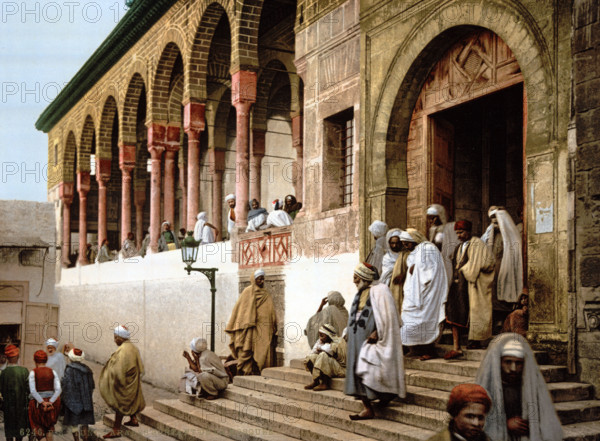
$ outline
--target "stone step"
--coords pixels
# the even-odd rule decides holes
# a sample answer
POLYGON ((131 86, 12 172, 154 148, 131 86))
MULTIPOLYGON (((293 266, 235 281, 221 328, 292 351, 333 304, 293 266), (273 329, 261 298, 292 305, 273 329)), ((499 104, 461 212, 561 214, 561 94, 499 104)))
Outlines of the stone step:
MULTIPOLYGON (((294 400, 304 401, 321 405, 334 407, 356 413, 362 409, 362 403, 345 395, 340 390, 332 390, 317 392, 305 390, 301 383, 292 383, 277 379, 258 376, 241 376, 234 378, 234 385, 254 391, 267 393, 294 400)), ((555 407, 562 424, 569 424, 577 422, 593 421, 600 418, 600 400, 584 400, 580 401, 556 402, 555 407)), ((444 418, 446 414, 446 404, 449 397, 449 392, 413 386, 407 386, 407 402, 413 405, 441 412, 444 418)), ((412 424, 402 413, 398 414, 397 407, 401 405, 393 401, 390 413, 384 413, 384 417, 397 421, 412 424)), ((419 411, 419 415, 428 415, 428 413, 419 411)))
MULTIPOLYGON (((410 369, 444 373, 459 375, 469 377, 475 377, 480 365, 480 361, 458 359, 454 360, 445 360, 441 358, 424 361, 414 358, 404 357, 404 365, 405 369, 410 369)), ((546 382, 559 382, 564 380, 567 370, 565 366, 544 365, 540 365, 539 368, 546 382)))
MULTIPOLYGON (((465 354, 461 359, 464 359, 472 361, 481 361, 484 357, 487 349, 467 349, 464 345, 462 348, 465 354)), ((542 365, 544 364, 548 364, 549 358, 547 352, 543 351, 538 351, 534 350, 534 355, 538 364, 542 365)), ((443 355, 453 349, 453 346, 450 344, 435 344, 436 353, 443 359, 443 355)))
MULTIPOLYGON (((89 439, 92 441, 105 441, 102 436, 109 431, 106 424, 105 425, 104 420, 98 421, 93 425, 89 425, 89 439)), ((70 439, 72 439, 72 436, 69 432, 65 435, 70 439)), ((56 439, 58 438, 55 433, 54 438, 56 439)), ((174 441, 173 439, 169 441, 174 441)), ((112 423, 111 426, 112 428, 112 423)))
POLYGON ((232 438, 221 435, 209 430, 205 427, 199 427, 167 414, 153 408, 146 408, 140 415, 140 419, 143 423, 156 430, 159 430, 161 433, 170 435, 180 441, 231 441, 237 438, 232 438))
POLYGON ((294 399, 293 395, 279 396, 270 392, 261 392, 233 385, 224 392, 224 397, 237 403, 248 404, 257 408, 277 412, 288 409, 298 418, 335 426, 347 431, 384 440, 392 440, 397 439, 397 434, 402 433, 402 439, 416 439, 412 436, 406 435, 410 426, 436 431, 442 430, 446 425, 447 412, 395 401, 384 408, 376 407, 376 411, 379 418, 398 423, 397 427, 378 427, 378 432, 374 434, 370 432, 370 426, 366 426, 361 422, 354 422, 349 419, 349 415, 360 412, 362 408, 362 403, 338 391, 331 391, 330 395, 335 395, 337 405, 330 406, 319 402, 321 392, 312 392, 313 396, 308 399, 294 399))
MULTIPOLYGON (((299 439, 276 432, 267 424, 266 428, 252 424, 247 421, 232 418, 221 412, 216 413, 206 409, 183 402, 177 399, 166 399, 154 401, 154 406, 155 410, 179 420, 180 424, 184 422, 200 430, 207 431, 218 434, 223 437, 238 441, 257 441, 261 440, 282 441, 293 441, 299 439)), ((221 399, 214 401, 224 401, 221 399)))
MULTIPOLYGON (((376 439, 356 434, 335 426, 330 425, 326 422, 316 422, 312 420, 302 420, 301 415, 302 409, 290 401, 288 405, 283 405, 279 407, 262 408, 248 403, 240 403, 225 399, 220 399, 209 401, 185 394, 181 394, 180 399, 187 403, 207 411, 253 425, 267 428, 284 436, 310 441, 360 440, 358 439, 371 440, 376 439)), ((345 412, 334 408, 331 412, 345 412)), ((414 431, 419 431, 415 428, 410 428, 414 431)))
POLYGON ((563 434, 564 436, 563 441, 600 441, 600 421, 593 421, 591 422, 585 422, 573 424, 563 426, 563 434))
MULTIPOLYGON (((459 384, 474 382, 474 377, 470 377, 458 375, 410 369, 406 369, 405 374, 406 386, 416 386, 421 388, 445 391, 450 392, 452 388, 459 384)), ((592 386, 588 384, 572 382, 559 382, 557 383, 548 383, 547 386, 554 402, 576 401, 587 400, 591 398, 593 390, 592 386)), ((267 368, 262 371, 262 376, 298 383, 308 384, 311 380, 310 374, 306 371, 301 370, 289 367, 280 367, 278 368, 267 368)), ((344 385, 344 379, 341 378, 332 380, 332 389, 343 391, 344 385)), ((421 403, 415 402, 415 404, 423 404, 421 403)))
MULTIPOLYGON (((133 427, 122 425, 121 428, 122 435, 134 441, 177 441, 177 438, 172 437, 154 428, 144 424, 143 425, 143 420, 139 427, 133 427)), ((100 431, 93 431, 98 435, 98 439, 103 440, 102 436, 106 433, 113 427, 115 416, 114 414, 104 415, 103 421, 104 425, 104 433, 100 431)), ((201 438, 195 438, 196 441, 201 438)), ((124 419, 128 420, 128 416, 124 419)), ((194 438, 190 438, 191 441, 194 438)))

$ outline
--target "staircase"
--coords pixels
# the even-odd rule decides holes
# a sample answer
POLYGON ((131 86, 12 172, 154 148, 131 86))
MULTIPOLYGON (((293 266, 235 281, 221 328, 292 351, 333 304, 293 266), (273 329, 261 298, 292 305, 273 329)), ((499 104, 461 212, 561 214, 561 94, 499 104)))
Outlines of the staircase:
MULTIPOLYGON (((219 399, 208 401, 184 394, 177 399, 155 401, 154 407, 145 409, 140 416, 141 426, 136 428, 123 427, 123 434, 135 441, 192 441, 207 440, 214 441, 299 440, 312 441, 357 440, 410 441, 425 440, 447 426, 448 418, 445 408, 450 391, 456 384, 472 382, 484 354, 484 350, 468 350, 462 360, 446 361, 440 358, 423 362, 416 359, 405 358, 407 393, 407 403, 393 402, 386 408, 375 410, 381 419, 351 422, 348 415, 359 412, 363 408, 361 402, 343 394, 344 379, 333 379, 332 390, 320 392, 306 391, 303 386, 311 381, 300 360, 293 360, 291 366, 264 369, 261 376, 236 377, 219 399)), ((600 441, 600 400, 594 400, 592 385, 566 381, 566 367, 547 365, 546 353, 536 352, 536 357, 548 386, 564 429, 565 439, 571 441, 600 441)), ((103 424, 111 426, 115 415, 106 415, 103 424)), ((107 430, 97 425, 94 430, 100 436, 107 430)), ((450 348, 442 346, 438 349, 442 353, 450 348)))

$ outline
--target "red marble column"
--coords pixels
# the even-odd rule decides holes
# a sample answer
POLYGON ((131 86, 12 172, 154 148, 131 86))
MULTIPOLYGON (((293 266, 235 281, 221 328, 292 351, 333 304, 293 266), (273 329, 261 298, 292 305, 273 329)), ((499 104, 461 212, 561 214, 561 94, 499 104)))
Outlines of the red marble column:
POLYGON ((144 188, 139 189, 135 189, 134 192, 135 217, 136 225, 135 231, 136 239, 136 246, 138 249, 141 247, 145 232, 143 228, 143 213, 145 202, 146 196, 146 192, 144 188))
POLYGON ((71 182, 63 182, 59 184, 59 196, 63 204, 63 210, 62 214, 63 218, 62 233, 62 261, 63 267, 67 267, 70 262, 69 257, 71 245, 70 213, 70 209, 73 199, 74 184, 71 182))
POLYGON ((90 171, 77 172, 77 187, 79 195, 79 256, 78 260, 80 265, 85 265, 89 263, 86 256, 87 250, 87 195, 90 189, 90 171))
POLYGON ((161 168, 162 154, 165 150, 164 143, 166 131, 166 127, 155 123, 151 123, 148 129, 148 148, 151 158, 151 175, 150 224, 150 251, 154 253, 158 251, 158 241, 160 233, 161 221, 161 168))
POLYGON ((131 208, 132 172, 135 167, 135 145, 119 144, 119 165, 122 172, 122 190, 121 213, 121 244, 126 240, 128 232, 131 232, 131 208))
POLYGON ((265 131, 263 130, 255 129, 252 131, 253 135, 252 152, 250 160, 250 194, 249 198, 255 198, 264 206, 264 201, 261 201, 261 186, 262 164, 262 160, 265 154, 265 131))
POLYGON ((184 129, 188 137, 188 158, 187 205, 187 230, 193 230, 199 209, 199 192, 200 170, 200 148, 199 144, 200 136, 200 132, 205 129, 205 103, 189 102, 184 107, 184 129))
POLYGON ((292 137, 293 147, 295 148, 297 156, 296 160, 294 164, 292 179, 294 185, 296 200, 303 202, 303 176, 304 172, 303 155, 303 114, 292 114, 292 137))
POLYGON ((164 175, 164 218, 171 223, 173 231, 177 230, 174 222, 175 220, 175 176, 176 154, 180 147, 179 144, 179 139, 180 127, 167 127, 164 175))
POLYGON ((232 103, 236 109, 236 218, 236 226, 244 229, 247 225, 248 204, 249 196, 249 123, 250 109, 252 105, 256 100, 256 72, 240 70, 232 75, 232 103))
POLYGON ((216 238, 217 241, 221 239, 223 227, 222 212, 223 194, 222 196, 223 175, 225 168, 225 152, 221 150, 217 150, 213 148, 209 150, 209 160, 211 165, 212 181, 212 216, 211 223, 219 228, 219 233, 216 238))
POLYGON ((187 220, 188 222, 187 213, 187 171, 185 167, 179 167, 179 185, 182 192, 182 197, 181 202, 180 209, 181 217, 180 215, 181 223, 180 227, 187 228, 187 220))
MULTIPOLYGON (((96 158, 96 179, 98 183, 98 247, 101 247, 103 240, 107 238, 107 220, 106 216, 107 212, 107 192, 106 183, 110 180, 111 163, 111 159, 106 159, 96 158)), ((117 244, 111 244, 113 247, 117 244)))

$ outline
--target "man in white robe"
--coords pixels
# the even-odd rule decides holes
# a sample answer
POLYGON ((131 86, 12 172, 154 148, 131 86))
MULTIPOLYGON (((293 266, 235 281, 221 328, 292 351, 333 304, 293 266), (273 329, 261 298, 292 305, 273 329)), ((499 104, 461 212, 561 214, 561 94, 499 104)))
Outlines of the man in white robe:
POLYGON ((376 242, 374 247, 369 254, 367 258, 367 262, 377 268, 378 272, 382 274, 382 263, 383 257, 386 252, 386 234, 388 230, 388 227, 386 223, 376 219, 369 227, 369 230, 373 235, 376 242))
POLYGON ((441 334, 441 325, 445 319, 445 307, 448 291, 448 285, 446 273, 441 253, 433 243, 424 241, 417 245, 415 239, 406 231, 401 233, 401 239, 405 247, 412 251, 407 259, 408 272, 404 286, 401 320, 402 341, 405 346, 415 346, 415 351, 421 360, 428 360, 435 357, 435 352, 433 344, 441 334))
POLYGON ((449 284, 452 279, 452 257, 456 248, 460 242, 457 237, 454 228, 454 222, 448 222, 448 217, 445 209, 442 205, 436 204, 431 204, 426 211, 429 237, 429 241, 435 244, 442 254, 449 284))
POLYGON ((202 244, 207 244, 215 242, 215 234, 213 230, 214 226, 207 222, 207 212, 200 212, 197 216, 197 221, 194 228, 194 239, 202 244))
POLYGON ((64 372, 66 368, 66 359, 64 355, 58 351, 58 342, 53 338, 49 338, 45 343, 48 355, 48 361, 46 362, 46 366, 54 370, 57 374, 60 380, 64 376, 64 372))
POLYGON ((513 309, 513 304, 517 302, 523 290, 523 271, 521 235, 515 225, 509 213, 501 207, 491 206, 488 212, 491 222, 486 231, 481 238, 491 250, 495 260, 494 280, 492 286, 493 318, 494 333, 499 332, 506 318, 513 309))
POLYGON ((527 342, 521 335, 514 333, 505 333, 499 335, 492 341, 478 370, 475 382, 487 390, 494 404, 486 420, 484 431, 492 440, 519 441, 558 441, 563 439, 563 431, 547 386, 538 366, 532 350, 527 342))
POLYGON ((230 194, 225 197, 225 201, 228 205, 229 208, 227 218, 227 230, 230 236, 234 230, 235 226, 235 214, 236 198, 234 194, 230 194))
POLYGON ((382 260, 382 269, 379 283, 383 283, 389 287, 394 266, 399 256, 399 254, 402 249, 402 245, 400 240, 401 230, 397 228, 389 230, 386 235, 386 252, 382 260))

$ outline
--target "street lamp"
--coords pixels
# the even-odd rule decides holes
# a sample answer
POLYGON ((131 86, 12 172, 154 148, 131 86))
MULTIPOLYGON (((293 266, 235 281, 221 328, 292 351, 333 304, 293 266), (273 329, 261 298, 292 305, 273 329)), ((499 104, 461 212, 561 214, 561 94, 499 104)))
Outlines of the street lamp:
POLYGON ((205 275, 210 282, 211 286, 211 351, 215 351, 215 296, 216 292, 215 275, 217 268, 193 268, 192 265, 197 259, 200 242, 196 241, 193 236, 193 231, 187 231, 187 237, 182 242, 181 250, 182 252, 182 260, 187 266, 183 269, 188 272, 188 276, 193 271, 197 271, 205 275))

